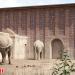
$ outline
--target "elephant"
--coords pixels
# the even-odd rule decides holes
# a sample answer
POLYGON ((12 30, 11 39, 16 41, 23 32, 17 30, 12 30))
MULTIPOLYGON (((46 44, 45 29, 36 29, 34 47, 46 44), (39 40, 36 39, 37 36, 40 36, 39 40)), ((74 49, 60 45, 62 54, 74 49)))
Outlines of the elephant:
POLYGON ((34 49, 34 56, 35 60, 40 60, 41 59, 41 55, 44 48, 44 45, 42 41, 38 40, 37 39, 34 43, 34 47, 33 45, 34 49))
POLYGON ((11 56, 13 59, 14 53, 14 49, 16 48, 14 48, 16 45, 16 41, 18 41, 14 38, 17 37, 17 39, 20 38, 18 39, 23 38, 25 39, 21 39, 23 40, 17 45, 19 45, 21 46, 22 44, 22 48, 23 47, 27 45, 27 41, 28 37, 24 36, 24 37, 17 34, 11 29, 9 28, 5 28, 1 31, 3 32, 0 32, 0 50, 2 57, 2 63, 4 63, 5 65, 6 59, 6 54, 8 54, 8 60, 10 65, 11 63, 11 56))
POLYGON ((8 54, 8 59, 10 65, 11 63, 11 54, 12 46, 13 42, 9 35, 9 33, 1 32, 0 33, 0 50, 2 57, 2 64, 3 62, 5 65, 6 60, 6 54, 8 54))
POLYGON ((13 42, 11 54, 11 58, 14 59, 15 59, 17 55, 18 58, 17 52, 19 52, 17 50, 19 49, 20 50, 24 49, 23 50, 23 52, 26 47, 28 38, 27 36, 22 36, 18 34, 15 33, 12 29, 8 28, 4 28, 2 31, 6 33, 8 33, 11 38, 13 42), (20 48, 21 48, 22 49, 20 49, 20 48))

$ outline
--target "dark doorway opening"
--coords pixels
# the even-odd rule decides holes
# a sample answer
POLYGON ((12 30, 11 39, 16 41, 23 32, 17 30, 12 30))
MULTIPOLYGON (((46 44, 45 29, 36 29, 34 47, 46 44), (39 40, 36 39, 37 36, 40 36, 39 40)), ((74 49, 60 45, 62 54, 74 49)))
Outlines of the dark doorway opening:
POLYGON ((53 39, 51 43, 52 47, 52 57, 53 59, 62 58, 62 54, 64 47, 62 41, 59 39, 54 39, 54 41, 53 39))

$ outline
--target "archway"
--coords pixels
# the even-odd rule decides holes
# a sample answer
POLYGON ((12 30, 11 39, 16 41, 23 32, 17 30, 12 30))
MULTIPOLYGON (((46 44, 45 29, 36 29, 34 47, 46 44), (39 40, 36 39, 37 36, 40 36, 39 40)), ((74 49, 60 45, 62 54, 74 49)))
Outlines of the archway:
POLYGON ((64 46, 63 45, 62 41, 59 39, 54 39, 54 41, 53 39, 51 43, 52 47, 52 57, 53 59, 62 58, 62 54, 64 46))

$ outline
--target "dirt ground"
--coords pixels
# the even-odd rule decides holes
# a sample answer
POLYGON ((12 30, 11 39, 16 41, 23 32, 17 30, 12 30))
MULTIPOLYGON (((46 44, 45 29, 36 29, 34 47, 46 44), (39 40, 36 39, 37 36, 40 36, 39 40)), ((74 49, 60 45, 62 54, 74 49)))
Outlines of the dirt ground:
MULTIPOLYGON (((1 67, 5 68, 5 73, 1 75, 51 75, 52 71, 52 68, 55 63, 57 60, 52 60, 54 59, 50 60, 12 60, 12 64, 10 65, 9 66, 6 62, 6 65, 0 65, 0 67, 1 67)), ((75 73, 73 74, 71 75, 75 75, 75 73)), ((74 62, 74 61, 73 60, 73 62, 74 62)))

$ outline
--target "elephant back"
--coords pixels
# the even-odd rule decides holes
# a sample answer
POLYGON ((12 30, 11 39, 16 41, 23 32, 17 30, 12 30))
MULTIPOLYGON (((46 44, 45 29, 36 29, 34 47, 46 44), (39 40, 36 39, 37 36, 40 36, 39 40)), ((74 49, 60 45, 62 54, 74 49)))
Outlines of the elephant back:
POLYGON ((4 48, 8 47, 12 45, 12 40, 9 35, 9 34, 4 32, 0 32, 0 48, 4 48))
POLYGON ((44 45, 42 41, 38 40, 37 39, 34 43, 35 48, 36 47, 40 47, 38 48, 43 47, 44 47, 44 45))

